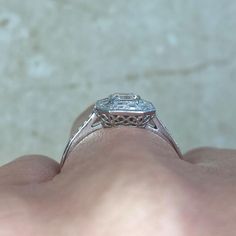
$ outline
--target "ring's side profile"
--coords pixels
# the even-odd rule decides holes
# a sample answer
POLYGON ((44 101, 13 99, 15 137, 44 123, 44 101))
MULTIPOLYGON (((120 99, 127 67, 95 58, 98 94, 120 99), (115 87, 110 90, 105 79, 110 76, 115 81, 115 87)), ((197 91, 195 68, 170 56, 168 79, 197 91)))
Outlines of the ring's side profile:
POLYGON ((174 140, 171 136, 167 129, 158 118, 156 114, 156 110, 152 103, 142 99, 139 95, 136 95, 132 93, 115 93, 106 98, 97 101, 95 104, 92 112, 82 126, 78 127, 78 130, 72 136, 69 140, 64 151, 61 161, 60 165, 63 166, 69 154, 77 144, 87 136, 97 130, 104 128, 112 128, 122 126, 126 126, 136 128, 141 128, 146 129, 151 131, 160 137, 171 145, 174 149, 180 158, 182 158, 181 152, 178 146, 174 140))

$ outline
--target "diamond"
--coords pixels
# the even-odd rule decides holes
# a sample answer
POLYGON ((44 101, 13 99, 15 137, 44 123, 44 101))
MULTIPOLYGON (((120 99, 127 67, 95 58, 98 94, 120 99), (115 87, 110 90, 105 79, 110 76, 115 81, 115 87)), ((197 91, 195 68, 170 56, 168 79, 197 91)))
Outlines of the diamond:
POLYGON ((144 100, 139 96, 132 93, 116 93, 111 95, 107 98, 100 100, 99 99, 96 103, 96 109, 105 112, 138 112, 142 113, 151 112, 155 112, 155 107, 151 104, 153 103, 144 100))

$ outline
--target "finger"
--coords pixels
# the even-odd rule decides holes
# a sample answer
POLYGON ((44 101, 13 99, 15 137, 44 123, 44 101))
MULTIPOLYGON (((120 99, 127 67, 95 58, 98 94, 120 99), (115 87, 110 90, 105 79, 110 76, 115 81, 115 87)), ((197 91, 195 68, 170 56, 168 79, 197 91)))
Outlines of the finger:
POLYGON ((130 159, 132 162, 141 158, 146 159, 144 158, 156 159, 160 158, 165 161, 169 159, 174 159, 178 161, 181 161, 178 156, 174 149, 168 143, 158 136, 146 130, 142 129, 138 129, 127 127, 118 127, 120 128, 102 129, 97 131, 91 134, 85 138, 70 152, 62 169, 62 172, 70 171, 70 169, 77 169, 76 172, 79 172, 80 166, 82 169, 82 164, 92 162, 96 162, 102 160, 102 162, 111 162, 119 160, 130 159))
POLYGON ((56 175, 59 173, 59 164, 55 161, 45 156, 39 155, 26 155, 28 156, 24 156, 20 157, 13 161, 1 167, 0 168, 0 185, 25 185, 35 183, 39 183, 44 182, 50 180, 56 175))
POLYGON ((203 148, 199 148, 191 150, 184 155, 183 154, 183 159, 187 161, 195 164, 204 162, 215 161, 222 161, 231 159, 236 160, 236 150, 230 149, 224 149, 205 147, 201 147, 203 148))
MULTIPOLYGON (((94 162, 101 157, 106 163, 105 159, 110 157, 119 156, 125 156, 129 157, 131 152, 133 156, 140 156, 140 153, 148 154, 147 156, 153 155, 156 156, 161 156, 164 158, 170 158, 179 159, 178 155, 170 145, 160 137, 153 133, 144 129, 133 128, 127 127, 117 127, 119 128, 107 129, 102 129, 95 132, 86 137, 70 152, 62 169, 63 174, 69 170, 76 168, 76 172, 79 172, 78 169, 81 165, 80 163, 84 161, 89 162, 89 160, 93 160, 94 162), (97 157, 95 161, 93 157, 97 157)), ((94 105, 90 105, 81 115, 79 115, 73 124, 71 131, 71 134, 74 134, 83 123, 87 120, 93 109, 94 105)))
POLYGON ((236 170, 235 172, 236 164, 236 150, 228 149, 210 148, 204 147, 206 148, 200 148, 194 149, 186 153, 183 157, 184 160, 193 164, 212 168, 212 169, 220 171, 222 173, 226 173, 232 175, 236 175, 236 170))
MULTIPOLYGON (((125 132, 121 132, 121 129, 119 129, 106 130, 98 131, 91 135, 91 140, 88 138, 85 140, 89 143, 91 142, 91 148, 93 145, 93 149, 94 149, 98 141, 96 137, 99 137, 100 141, 99 142, 100 145, 109 146, 109 144, 114 137, 114 142, 118 139, 116 138, 126 140, 124 139, 130 140, 131 138, 134 142, 134 146, 137 146, 137 141, 140 140, 137 136, 142 136, 141 139, 143 140, 148 141, 146 143, 151 139, 152 141, 148 143, 152 143, 154 139, 157 144, 156 149, 158 146, 162 146, 162 145, 167 147, 165 151, 167 151, 167 153, 170 149, 172 153, 175 157, 176 155, 175 151, 173 153, 173 148, 165 141, 163 140, 159 137, 150 132, 145 130, 135 129, 125 128, 125 126, 122 130, 125 132), (106 141, 102 142, 101 143, 103 136, 106 141), (123 138, 127 135, 125 134, 129 135, 125 138, 123 138), (117 137, 117 134, 121 136, 117 137), (145 139, 146 135, 147 136, 146 140, 145 139), (127 137, 130 136, 130 138, 127 137), (107 140, 107 145, 106 143, 107 140)), ((94 104, 92 104, 82 113, 76 118, 72 126, 71 131, 71 136, 76 133, 83 123, 87 120, 89 116, 92 112, 94 107, 94 104)), ((146 147, 142 145, 140 145, 144 148, 146 147)), ((111 147, 113 146, 115 145, 111 145, 111 147)), ((80 146, 80 144, 77 145, 80 146)), ((109 149, 110 151, 110 146, 109 149)))

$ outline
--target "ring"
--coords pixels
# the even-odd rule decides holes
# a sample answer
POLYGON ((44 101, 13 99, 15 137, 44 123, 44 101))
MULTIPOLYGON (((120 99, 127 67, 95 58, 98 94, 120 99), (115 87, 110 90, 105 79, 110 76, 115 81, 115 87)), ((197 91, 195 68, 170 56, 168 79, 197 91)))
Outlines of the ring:
POLYGON ((182 154, 177 144, 171 136, 167 129, 163 124, 157 117, 156 110, 152 103, 148 101, 144 100, 138 95, 131 93, 115 93, 105 98, 97 101, 94 106, 93 110, 86 121, 84 122, 70 138, 67 144, 63 153, 60 165, 62 167, 67 159, 69 154, 74 148, 77 144, 87 136, 97 130, 105 128, 113 128, 121 126, 125 126, 146 129, 151 131, 160 137, 171 145, 181 159, 182 159, 182 154))

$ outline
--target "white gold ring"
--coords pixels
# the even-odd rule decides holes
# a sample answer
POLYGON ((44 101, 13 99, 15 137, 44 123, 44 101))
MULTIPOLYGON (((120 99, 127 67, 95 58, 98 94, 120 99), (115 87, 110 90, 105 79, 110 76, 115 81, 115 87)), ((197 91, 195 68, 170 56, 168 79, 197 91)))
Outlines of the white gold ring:
POLYGON ((115 93, 104 99, 99 100, 96 102, 92 112, 89 117, 78 129, 72 136, 69 140, 64 151, 61 161, 60 165, 63 166, 69 154, 80 141, 90 134, 100 129, 107 128, 112 128, 120 126, 126 126, 146 129, 151 131, 163 139, 171 145, 181 159, 182 157, 181 151, 178 146, 174 140, 171 136, 167 129, 157 117, 155 108, 152 103, 142 99, 139 95, 136 95, 132 93, 115 93))

